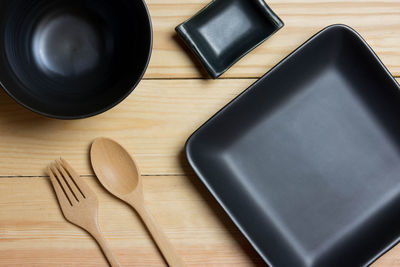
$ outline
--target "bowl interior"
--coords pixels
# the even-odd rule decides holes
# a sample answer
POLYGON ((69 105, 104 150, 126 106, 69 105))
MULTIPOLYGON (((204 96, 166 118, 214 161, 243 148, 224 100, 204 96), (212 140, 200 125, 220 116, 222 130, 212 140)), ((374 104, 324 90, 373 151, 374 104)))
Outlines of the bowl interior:
POLYGON ((0 67, 0 81, 6 91, 22 105, 44 115, 60 118, 77 118, 95 115, 112 107, 124 99, 133 89, 142 76, 147 66, 151 50, 151 24, 144 1, 105 0, 13 0, 0 3, 2 19, 0 24, 2 48, 0 67))

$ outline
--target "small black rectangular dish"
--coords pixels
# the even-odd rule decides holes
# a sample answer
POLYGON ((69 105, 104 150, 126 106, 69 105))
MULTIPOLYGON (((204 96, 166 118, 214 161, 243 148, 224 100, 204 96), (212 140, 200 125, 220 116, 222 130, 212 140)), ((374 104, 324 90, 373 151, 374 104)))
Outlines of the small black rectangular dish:
POLYGON ((176 27, 177 32, 197 56, 211 77, 215 79, 221 75, 243 56, 260 44, 282 27, 283 23, 273 11, 268 6, 263 0, 214 0, 192 18, 176 27))
POLYGON ((324 29, 291 54, 212 118, 191 136, 186 145, 187 158, 198 176, 265 261, 272 266, 365 266, 370 264, 399 241, 400 231, 400 109, 400 87, 368 45, 355 31, 345 25, 334 25, 324 29))

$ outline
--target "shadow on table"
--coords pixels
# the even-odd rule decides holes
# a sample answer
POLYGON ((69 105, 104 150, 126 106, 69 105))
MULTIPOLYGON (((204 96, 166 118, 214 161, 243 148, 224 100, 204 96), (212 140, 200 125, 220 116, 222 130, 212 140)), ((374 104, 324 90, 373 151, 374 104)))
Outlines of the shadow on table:
MULTIPOLYGON (((266 266, 265 262, 262 259, 252 247, 245 237, 241 233, 228 216, 219 205, 206 188, 197 177, 191 169, 187 174, 189 180, 193 186, 199 193, 204 201, 213 212, 215 216, 221 223, 229 233, 233 237, 236 242, 251 261, 254 266, 266 266)), ((184 151, 181 151, 179 155, 180 165, 186 170, 188 167, 188 165, 184 151)))
POLYGON ((12 127, 16 130, 30 130, 36 128, 40 128, 45 125, 57 123, 57 120, 44 117, 33 112, 23 107, 15 101, 0 87, 0 123, 9 128, 12 127))
MULTIPOLYGON (((23 149, 25 145, 20 145, 20 140, 25 139, 31 134, 36 138, 46 138, 45 135, 52 135, 52 130, 62 127, 60 126, 66 122, 60 120, 52 119, 39 115, 23 107, 12 99, 0 86, 0 135, 3 139, 5 135, 7 138, 4 142, 13 142, 14 148, 23 149)), ((48 176, 44 165, 43 166, 41 176, 48 176)))
POLYGON ((173 41, 179 45, 182 49, 183 50, 182 52, 186 54, 190 59, 193 64, 193 68, 195 68, 199 71, 200 77, 200 78, 205 79, 210 79, 210 77, 206 71, 201 64, 200 60, 195 56, 195 55, 188 47, 184 42, 178 35, 179 34, 174 33, 172 36, 173 41))

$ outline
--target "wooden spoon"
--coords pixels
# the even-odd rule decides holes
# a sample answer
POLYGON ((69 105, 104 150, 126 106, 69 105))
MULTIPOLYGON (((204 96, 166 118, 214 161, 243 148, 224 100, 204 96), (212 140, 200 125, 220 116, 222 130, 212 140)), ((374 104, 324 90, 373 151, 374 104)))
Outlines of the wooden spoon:
POLYGON ((92 144, 90 153, 92 166, 94 171, 101 183, 109 192, 130 205, 136 210, 149 230, 168 264, 175 267, 185 266, 173 247, 165 235, 160 229, 155 220, 145 206, 142 187, 142 183, 139 170, 134 160, 124 148, 113 140, 105 138, 98 138, 92 144))

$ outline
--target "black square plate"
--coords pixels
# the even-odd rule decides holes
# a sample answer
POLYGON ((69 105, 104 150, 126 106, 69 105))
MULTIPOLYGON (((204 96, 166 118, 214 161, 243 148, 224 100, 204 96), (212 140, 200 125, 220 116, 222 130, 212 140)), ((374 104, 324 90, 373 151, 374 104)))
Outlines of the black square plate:
POLYGON ((274 13, 263 0, 215 0, 190 19, 183 23, 176 28, 177 33, 181 36, 191 49, 198 57, 205 68, 213 78, 217 78, 242 57, 264 41, 283 26, 283 22, 274 13))
POLYGON ((188 141, 186 148, 187 157, 193 169, 236 224, 267 263, 273 266, 358 266, 368 265, 399 241, 400 229, 400 87, 364 40, 352 29, 343 25, 333 25, 321 31, 285 59, 196 131, 188 141))

